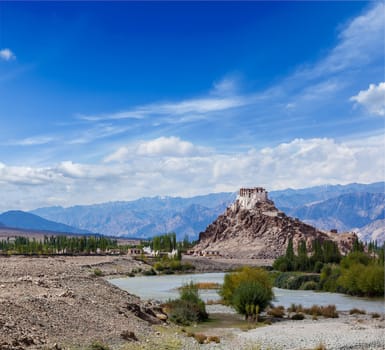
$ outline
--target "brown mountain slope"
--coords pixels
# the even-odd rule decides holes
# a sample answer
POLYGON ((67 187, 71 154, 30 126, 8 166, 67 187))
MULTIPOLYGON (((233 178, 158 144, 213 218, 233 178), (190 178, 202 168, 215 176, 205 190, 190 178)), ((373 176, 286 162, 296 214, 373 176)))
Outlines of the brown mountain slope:
POLYGON ((295 250, 300 240, 306 240, 309 251, 313 240, 317 239, 323 240, 332 240, 338 243, 339 248, 342 253, 346 253, 351 247, 357 236, 351 233, 339 234, 319 230, 294 218, 289 217, 277 209, 272 201, 267 198, 267 191, 266 198, 252 198, 249 194, 239 195, 234 203, 199 235, 199 242, 194 248, 194 254, 203 255, 219 255, 230 258, 275 258, 285 253, 289 238, 293 239, 295 250))

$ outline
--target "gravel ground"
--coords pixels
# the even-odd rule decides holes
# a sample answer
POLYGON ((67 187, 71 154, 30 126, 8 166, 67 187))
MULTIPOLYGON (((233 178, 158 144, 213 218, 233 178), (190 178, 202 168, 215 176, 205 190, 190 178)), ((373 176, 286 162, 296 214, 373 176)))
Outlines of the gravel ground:
POLYGON ((310 320, 296 321, 287 321, 276 323, 267 327, 258 328, 238 335, 237 340, 241 344, 249 342, 255 342, 261 344, 263 349, 267 348, 280 349, 314 349, 317 345, 322 344, 329 350, 335 350, 360 349, 364 350, 385 349, 385 340, 384 319, 372 319, 370 315, 351 316, 343 313, 338 319, 322 319, 315 321, 310 320))
MULTIPOLYGON (((164 316, 156 305, 151 305, 128 293, 112 285, 102 277, 95 276, 94 269, 99 269, 103 275, 123 275, 139 269, 145 269, 149 267, 128 257, 111 257, 90 256, 86 257, 0 257, 0 350, 45 349, 87 349, 93 341, 98 340, 109 345, 109 349, 204 350, 267 350, 313 349, 321 342, 325 345, 327 350, 385 349, 385 332, 384 315, 378 319, 374 319, 369 315, 349 315, 344 313, 337 319, 327 319, 295 321, 287 320, 244 332, 234 328, 212 329, 207 331, 207 335, 219 335, 222 342, 199 345, 193 338, 184 336, 178 327, 168 325, 162 326, 164 316), (135 342, 121 336, 133 332, 139 339, 135 342)), ((224 312, 218 307, 212 306, 216 312, 224 312)))
POLYGON ((212 343, 204 345, 199 345, 195 342, 191 340, 186 340, 182 349, 189 350, 195 350, 199 349, 212 350, 307 350, 314 350, 318 345, 323 344, 327 350, 381 350, 385 349, 385 329, 384 318, 378 319, 372 319, 370 315, 351 316, 346 314, 341 314, 339 319, 321 319, 314 321, 308 319, 301 321, 283 321, 272 324, 247 331, 241 331, 238 329, 227 329, 222 333, 223 330, 213 330, 213 334, 219 335, 221 339, 221 343, 217 344, 212 343))
POLYGON ((155 333, 150 325, 163 322, 156 316, 161 314, 155 306, 144 303, 137 297, 115 287, 101 277, 95 275, 95 269, 99 269, 102 274, 124 274, 134 269, 146 267, 128 257, 95 256, 81 257, 13 257, 0 257, 0 350, 38 349, 79 348, 84 349, 94 341, 98 341, 118 347, 132 340, 122 337, 123 332, 128 335, 132 332, 139 338, 143 339, 155 333))

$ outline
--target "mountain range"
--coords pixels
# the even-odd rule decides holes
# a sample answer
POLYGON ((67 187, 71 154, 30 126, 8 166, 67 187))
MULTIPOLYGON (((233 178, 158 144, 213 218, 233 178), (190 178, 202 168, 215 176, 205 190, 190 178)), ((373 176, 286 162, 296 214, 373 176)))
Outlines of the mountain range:
MULTIPOLYGON (((178 239, 183 239, 186 234, 191 239, 196 239, 201 232, 221 214, 236 199, 236 193, 217 193, 188 198, 172 197, 162 197, 142 198, 132 201, 111 202, 92 205, 81 205, 65 208, 59 206, 40 208, 25 214, 32 214, 53 222, 68 225, 68 227, 60 227, 59 231, 84 233, 89 232, 100 233, 108 235, 147 238, 170 231, 176 232, 178 239)), ((385 230, 382 224, 385 217, 384 211, 385 195, 385 182, 369 184, 329 185, 300 189, 291 189, 269 192, 269 198, 273 200, 277 208, 287 214, 324 230, 337 229, 341 231, 347 231, 354 230, 361 237, 360 231, 364 240, 371 240, 371 229, 376 221, 375 235, 380 242, 385 240, 385 230)), ((39 227, 26 227, 32 223, 30 217, 22 218, 19 211, 18 219, 10 223, 15 227, 39 229, 39 227)), ((2 219, 5 213, 0 218, 0 222, 9 227, 9 221, 2 219)))
POLYGON ((73 233, 80 233, 87 234, 91 232, 89 231, 80 229, 64 224, 45 219, 41 217, 24 211, 13 210, 0 214, 0 227, 4 227, 13 228, 34 230, 54 232, 73 233))

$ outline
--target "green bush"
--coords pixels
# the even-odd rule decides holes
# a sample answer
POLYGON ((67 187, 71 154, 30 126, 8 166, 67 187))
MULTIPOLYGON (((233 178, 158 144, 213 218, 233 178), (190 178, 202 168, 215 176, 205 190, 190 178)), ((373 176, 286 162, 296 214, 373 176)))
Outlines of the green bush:
POLYGON ((199 296, 198 287, 192 282, 181 287, 179 291, 180 295, 179 299, 174 300, 170 300, 166 305, 169 310, 169 317, 172 322, 182 325, 189 325, 192 323, 203 321, 207 319, 208 317, 203 300, 199 296))
POLYGON ((270 280, 269 275, 265 270, 259 268, 243 267, 241 270, 229 273, 225 275, 224 282, 219 292, 223 299, 225 304, 229 305, 235 308, 239 313, 245 315, 247 319, 250 316, 254 318, 269 305, 274 296, 270 280))
POLYGON ((283 272, 275 278, 274 286, 280 288, 297 290, 301 288, 306 282, 314 282, 317 286, 321 278, 318 274, 314 274, 294 272, 283 272))
POLYGON ((318 288, 318 283, 317 283, 314 281, 309 281, 302 283, 302 285, 300 287, 301 290, 317 290, 318 288))
POLYGON ((103 272, 98 268, 95 268, 93 272, 94 272, 94 275, 100 277, 98 276, 103 276, 103 272))

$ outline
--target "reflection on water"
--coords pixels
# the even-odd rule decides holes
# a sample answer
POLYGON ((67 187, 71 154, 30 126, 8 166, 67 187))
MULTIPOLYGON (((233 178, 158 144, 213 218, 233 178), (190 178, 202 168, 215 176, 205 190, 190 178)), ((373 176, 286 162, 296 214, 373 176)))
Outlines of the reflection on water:
MULTIPOLYGON (((196 282, 206 282, 223 283, 224 273, 206 273, 202 274, 178 275, 147 276, 111 279, 110 282, 120 288, 138 296, 144 299, 154 299, 164 301, 178 296, 178 287, 191 281, 196 282)), ((364 309, 368 312, 385 312, 384 300, 372 300, 348 296, 343 294, 297 290, 290 290, 274 288, 275 297, 274 304, 288 307, 293 303, 302 305, 308 307, 314 304, 323 305, 334 304, 341 311, 345 311, 354 308, 364 309)), ((200 291, 201 298, 206 301, 219 299, 219 296, 215 290, 208 290, 206 291, 200 291)))

